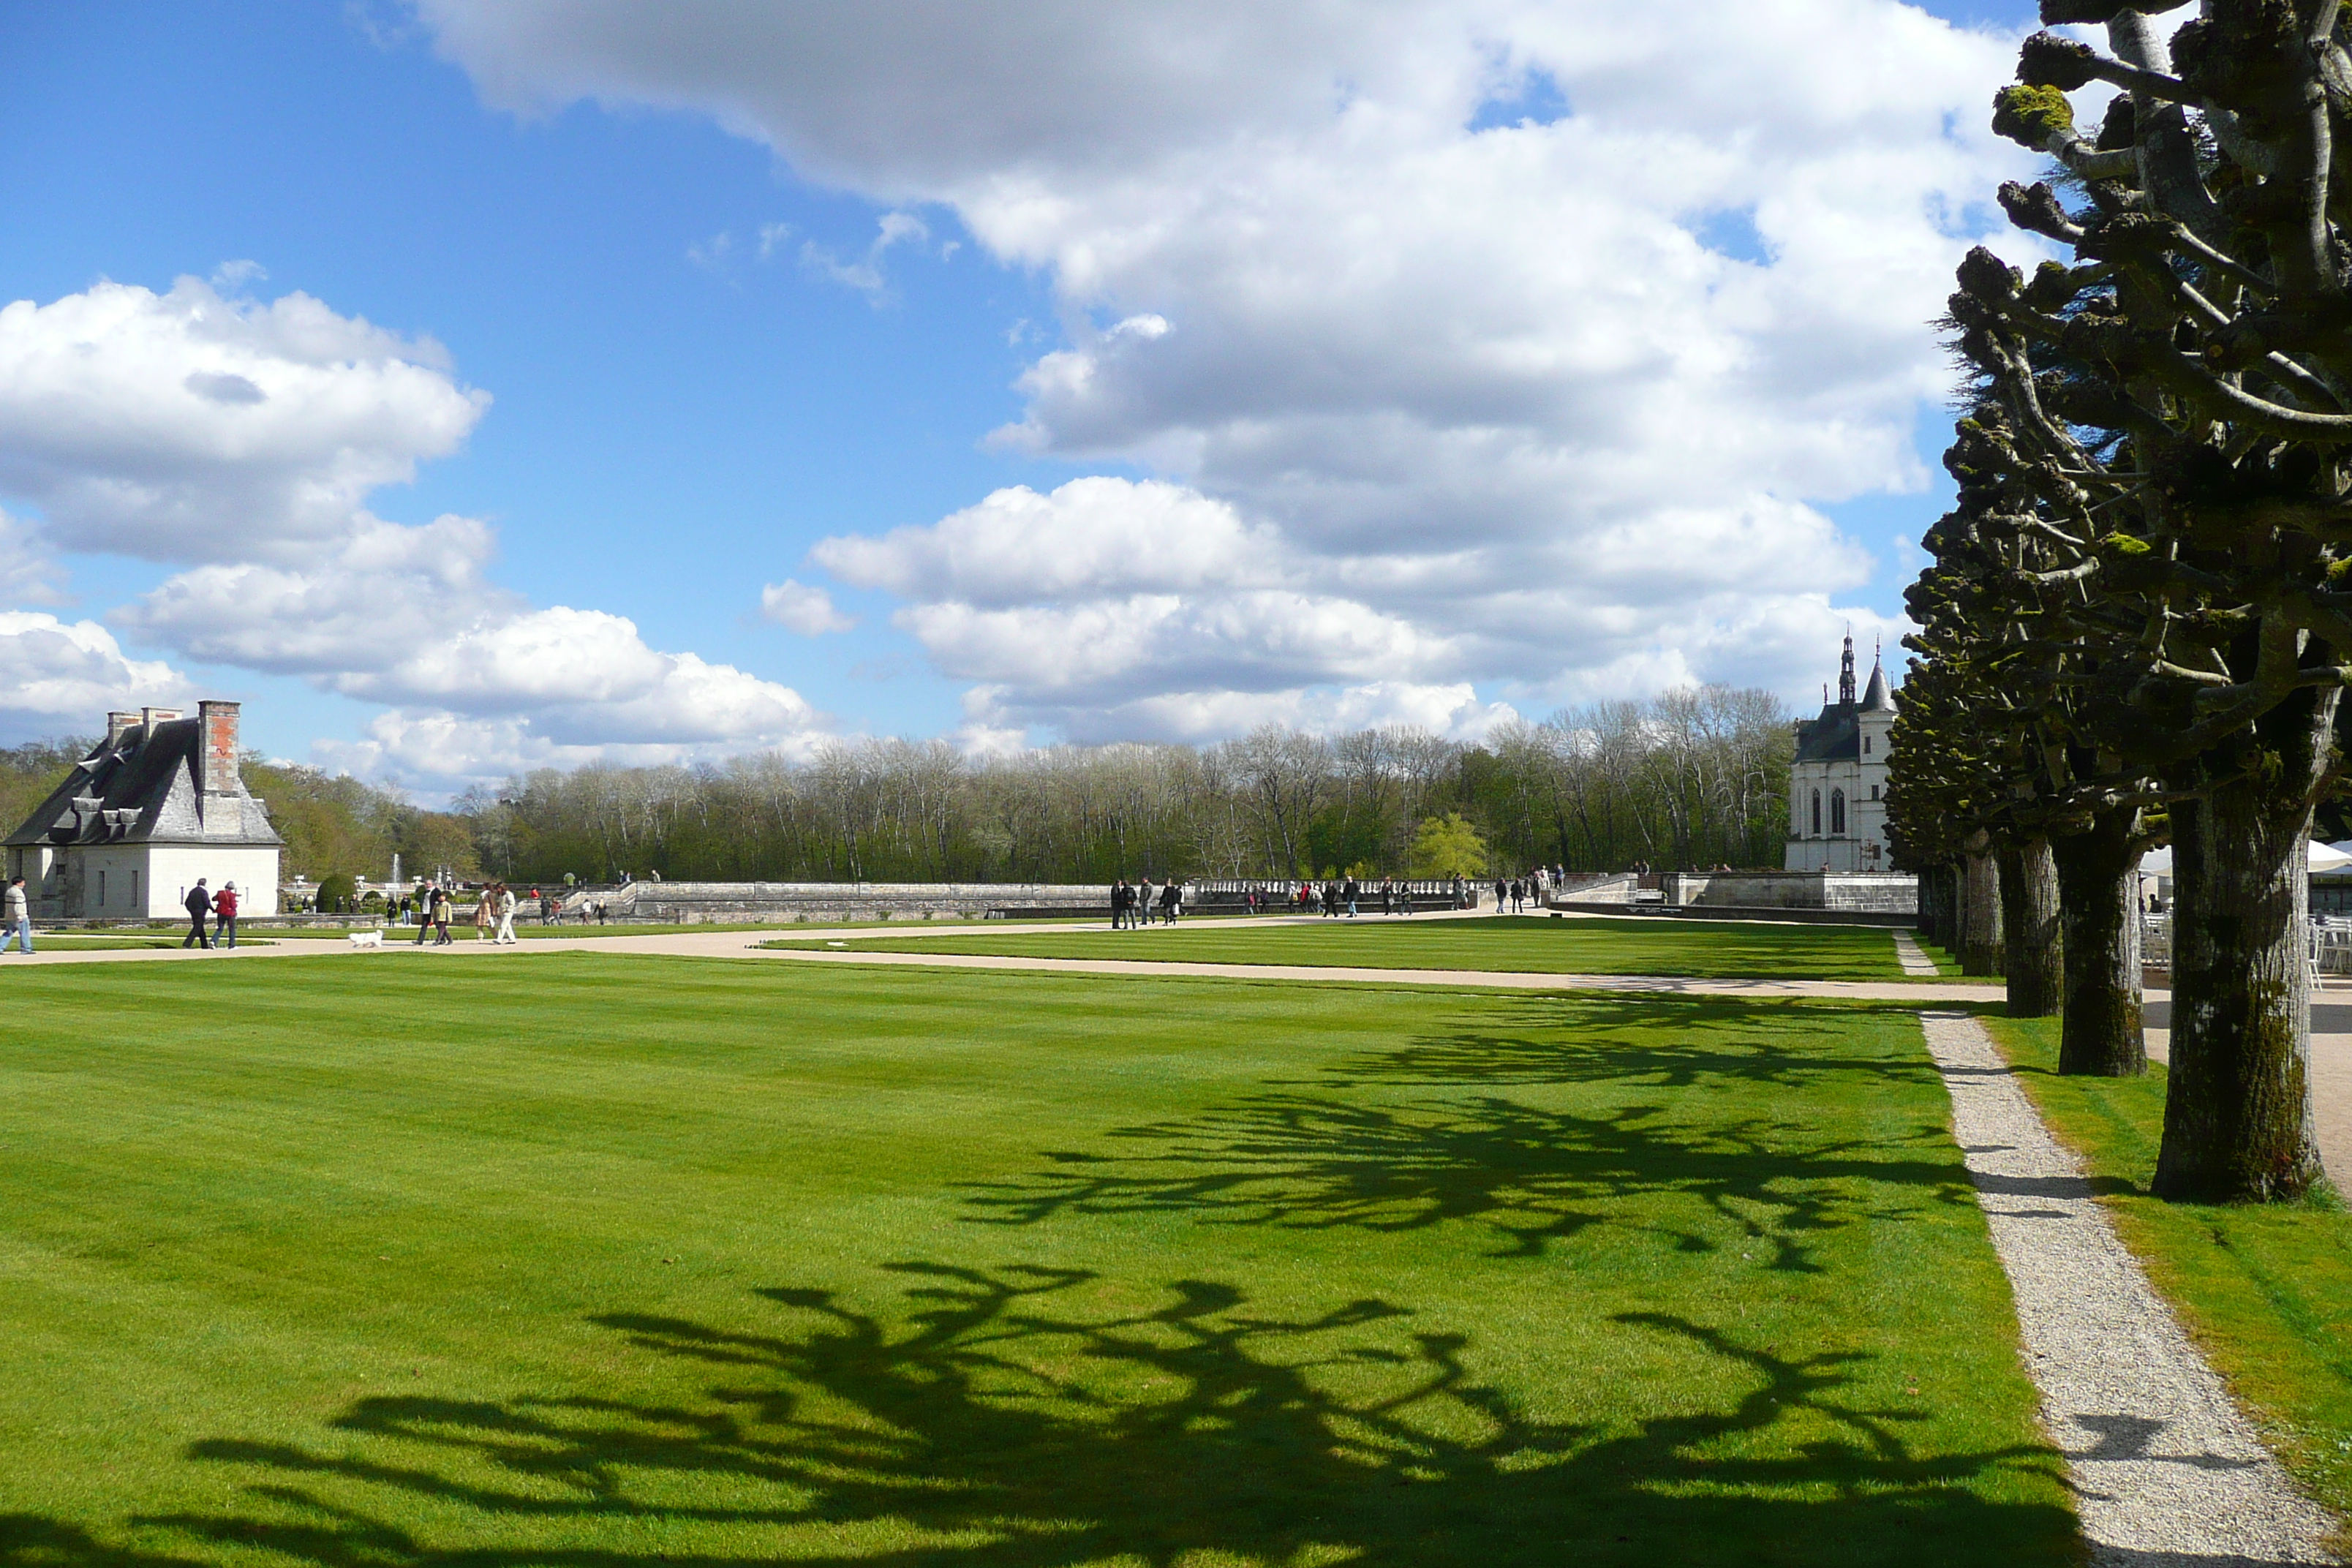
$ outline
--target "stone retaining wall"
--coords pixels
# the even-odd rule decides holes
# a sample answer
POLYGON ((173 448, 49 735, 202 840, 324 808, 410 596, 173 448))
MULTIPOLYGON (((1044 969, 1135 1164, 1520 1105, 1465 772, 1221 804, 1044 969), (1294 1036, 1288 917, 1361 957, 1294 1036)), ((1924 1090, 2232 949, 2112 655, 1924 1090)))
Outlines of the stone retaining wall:
POLYGON ((575 918, 601 901, 609 921, 656 923, 770 923, 781 921, 834 922, 856 921, 987 918, 999 910, 1017 909, 1026 913, 1108 914, 1108 893, 1105 885, 1004 884, 737 883, 643 881, 618 888, 587 889, 573 892, 564 903, 566 916, 575 918))
POLYGON ((1910 874, 1892 873, 1794 871, 1742 871, 1727 873, 1671 873, 1660 879, 1665 903, 1703 909, 1717 906, 1752 909, 1820 910, 1915 915, 1917 909, 1917 879, 1910 874))

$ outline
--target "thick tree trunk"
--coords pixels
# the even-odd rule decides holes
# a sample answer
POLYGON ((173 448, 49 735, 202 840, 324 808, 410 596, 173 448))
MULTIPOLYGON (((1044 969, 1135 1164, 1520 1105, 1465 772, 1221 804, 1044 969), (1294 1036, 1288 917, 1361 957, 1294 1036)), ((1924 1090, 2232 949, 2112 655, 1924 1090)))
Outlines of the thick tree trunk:
POLYGON ((1917 915, 1919 933, 1927 942, 1957 952, 1956 937, 1948 920, 1948 866, 1928 866, 1918 871, 1917 915))
POLYGON ((2165 1127, 2152 1188, 2160 1196, 2179 1201, 2278 1200, 2300 1196, 2320 1178, 2309 1066, 2309 992, 2305 837, 2311 818, 2310 793, 2332 741, 2334 692, 2298 707, 2306 721, 2280 746, 2273 727, 2288 728, 2295 714, 2274 712, 2248 742, 2264 748, 2249 774, 2171 811, 2175 881, 2172 1024, 2165 1127))
POLYGON ((2137 810, 2102 812, 2087 832, 2062 837, 2052 843, 2059 885, 2064 950, 2064 993, 2059 1066, 2060 1074, 2117 1077, 2138 1076, 2146 1071, 2138 886, 2139 849, 2136 844, 2137 810))
POLYGON ((2000 973, 2002 926, 1999 869, 1995 858, 1989 853, 1969 853, 1964 861, 1959 953, 1963 975, 1984 976, 2000 973))
POLYGON ((2063 998, 2063 953, 2057 876, 2049 839, 2036 835, 2000 852, 2003 933, 2008 1012, 2013 1017, 2044 1017, 2060 1014, 2063 998))

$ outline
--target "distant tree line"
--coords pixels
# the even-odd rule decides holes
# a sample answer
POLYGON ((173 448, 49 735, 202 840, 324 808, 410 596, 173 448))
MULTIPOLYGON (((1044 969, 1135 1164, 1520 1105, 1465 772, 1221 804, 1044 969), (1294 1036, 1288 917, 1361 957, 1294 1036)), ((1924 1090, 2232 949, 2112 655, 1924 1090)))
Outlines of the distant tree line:
POLYGON ((1780 864, 1792 733, 1780 706, 1768 692, 1706 687, 1560 713, 1540 723, 1511 722, 1474 746, 1410 729, 1370 730, 1328 738, 1271 726, 1223 744, 1056 747, 996 758, 969 758, 944 742, 871 740, 837 742, 800 766, 763 754, 713 766, 541 771, 463 800, 483 867, 515 879, 611 879, 621 871, 701 880, 1095 881, 1139 873, 1219 878, 1419 873, 1412 845, 1429 818, 1458 814, 1480 832, 1497 871, 1552 863, 1580 870, 1622 868, 1638 859, 1663 866, 1780 864))
MULTIPOLYGON (((1418 875, 1415 840, 1431 819, 1458 816, 1487 847, 1491 870, 1521 870, 1539 863, 1585 870, 1780 863, 1792 732, 1783 708, 1768 692, 1708 686, 1562 711, 1541 722, 1509 722, 1474 745, 1402 727, 1324 737, 1271 726, 1223 744, 1055 747, 1003 757, 970 758, 941 742, 844 740, 798 765, 764 753, 704 766, 542 770, 462 797, 451 812, 424 811, 356 780, 246 758, 246 779, 288 842, 286 875, 386 877, 395 851, 409 875, 446 867, 462 879, 490 873, 527 883, 615 880, 622 872, 701 880, 1104 881, 1121 875, 1282 878, 1348 871, 1418 875)), ((0 752, 0 802, 12 829, 90 747, 60 740, 0 752)), ((1460 862, 1457 834, 1442 858, 1460 862)))

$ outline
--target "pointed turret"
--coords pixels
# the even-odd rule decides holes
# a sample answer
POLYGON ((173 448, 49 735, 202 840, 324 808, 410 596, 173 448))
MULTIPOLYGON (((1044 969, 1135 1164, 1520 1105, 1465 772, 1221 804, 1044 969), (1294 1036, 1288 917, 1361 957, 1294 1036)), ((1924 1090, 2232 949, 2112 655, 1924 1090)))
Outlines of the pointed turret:
POLYGON ((1874 647, 1873 669, 1861 702, 1864 710, 1888 711, 1893 710, 1890 690, 1884 673, 1882 654, 1874 647))

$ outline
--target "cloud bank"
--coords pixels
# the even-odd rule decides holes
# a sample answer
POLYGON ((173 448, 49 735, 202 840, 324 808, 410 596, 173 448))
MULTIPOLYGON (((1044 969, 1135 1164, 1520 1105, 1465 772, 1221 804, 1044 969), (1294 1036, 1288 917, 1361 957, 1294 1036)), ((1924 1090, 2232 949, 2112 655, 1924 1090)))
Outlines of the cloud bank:
MULTIPOLYGON (((299 293, 262 305, 184 278, 166 294, 106 282, 42 307, 23 300, 0 309, 0 488, 39 508, 38 531, 0 514, 0 572, 22 600, 55 575, 44 551, 113 552, 185 568, 108 617, 116 629, 187 660, 303 678, 322 689, 390 706, 370 751, 344 752, 431 790, 501 776, 533 757, 677 759, 808 742, 825 722, 795 691, 733 668, 648 647, 627 618, 598 610, 535 606, 487 575, 497 542, 488 524, 456 515, 413 526, 385 521, 365 510, 369 493, 459 447, 490 400, 457 382, 439 346, 387 332, 299 293)), ((88 727, 107 706, 184 700, 193 683, 165 663, 130 659, 98 624, 21 615, 0 618, 0 635, 19 657, 0 663, 0 721, 22 730, 88 727)))
POLYGON ((1427 705, 1475 686, 1536 705, 1698 678, 1807 689, 1851 621, 1863 635, 1900 629, 1847 603, 1874 564, 1818 507, 1866 493, 1925 487, 1909 433, 1948 376, 1929 328, 1967 244, 2014 244, 1983 198, 2027 160, 1980 129, 2012 44, 1873 0, 1794 0, 1777 5, 1270 1, 972 8, 940 0, 772 9, 688 0, 653 11, 619 0, 419 0, 434 38, 496 105, 536 114, 580 99, 698 111, 769 146, 800 173, 904 211, 944 208, 996 259, 1051 279, 1065 338, 1023 374, 1024 415, 990 438, 1024 454, 1138 466, 1158 478, 1001 491, 929 527, 824 541, 813 560, 841 581, 900 595, 897 623, 971 691, 976 720, 1091 735, 1199 732, 1299 712, 1427 705))

